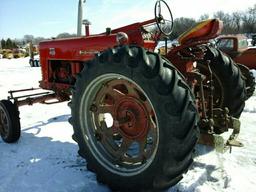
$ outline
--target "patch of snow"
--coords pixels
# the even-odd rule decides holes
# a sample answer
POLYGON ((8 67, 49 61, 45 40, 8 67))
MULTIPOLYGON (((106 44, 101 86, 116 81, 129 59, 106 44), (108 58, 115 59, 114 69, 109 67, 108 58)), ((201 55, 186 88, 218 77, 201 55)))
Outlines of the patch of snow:
POLYGON ((253 74, 256 79, 256 70, 255 69, 251 69, 253 70, 250 70, 253 74))
POLYGON ((39 54, 37 55, 35 55, 34 58, 35 59, 39 60, 40 58, 39 54))
MULTIPOLYGON (((22 131, 22 135, 17 144, 6 144, 0 138, 0 192, 30 192, 34 191, 41 192, 73 191, 100 192, 106 192, 111 191, 105 186, 97 183, 95 174, 86 169, 86 161, 77 155, 78 146, 71 138, 73 131, 72 127, 67 121, 70 116, 70 110, 66 102, 53 105, 47 105, 35 104, 33 107, 29 106, 24 106, 20 108, 20 114, 22 131)), ((197 145, 194 163, 181 182, 168 190, 170 192, 235 192, 252 191, 256 185, 256 152, 255 148, 256 144, 256 93, 246 102, 246 107, 240 118, 242 123, 239 139, 244 144, 244 148, 233 148, 231 154, 227 152, 223 154, 218 153, 209 147, 201 145, 197 145)), ((29 58, 22 58, 18 59, 0 59, 0 94, 2 100, 8 96, 7 90, 35 87, 39 86, 37 81, 41 80, 41 72, 40 68, 33 68, 29 66, 29 58)), ((256 70, 252 71, 256 77, 256 70)))

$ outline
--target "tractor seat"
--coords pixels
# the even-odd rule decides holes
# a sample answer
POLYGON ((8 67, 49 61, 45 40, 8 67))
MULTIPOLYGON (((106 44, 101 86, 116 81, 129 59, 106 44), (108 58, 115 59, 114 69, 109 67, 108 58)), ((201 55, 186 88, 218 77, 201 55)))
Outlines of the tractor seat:
POLYGON ((209 20, 205 20, 197 24, 193 27, 179 36, 178 40, 181 45, 183 44, 187 44, 187 43, 200 41, 209 40, 217 37, 221 32, 223 28, 223 23, 221 20, 217 19, 207 19, 209 20))

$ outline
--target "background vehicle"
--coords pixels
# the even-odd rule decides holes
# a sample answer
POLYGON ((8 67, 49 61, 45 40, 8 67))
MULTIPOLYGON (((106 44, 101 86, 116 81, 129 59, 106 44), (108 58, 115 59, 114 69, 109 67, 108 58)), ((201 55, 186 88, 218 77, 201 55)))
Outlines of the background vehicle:
POLYGON ((72 91, 72 98, 69 104, 72 116, 69 121, 73 125, 74 131, 73 139, 79 144, 79 154, 86 159, 88 169, 96 173, 99 181, 108 185, 111 189, 124 191, 157 190, 165 189, 179 182, 192 163, 192 154, 199 137, 199 127, 202 135, 201 142, 214 145, 215 134, 221 134, 231 128, 233 132, 228 141, 223 142, 223 147, 232 146, 243 146, 236 140, 240 127, 239 117, 243 109, 246 96, 245 84, 238 66, 218 49, 208 46, 209 40, 218 36, 222 28, 222 22, 216 19, 208 20, 200 23, 179 38, 180 45, 166 52, 165 57, 153 52, 161 34, 170 35, 173 25, 173 19, 170 10, 165 1, 159 0, 155 6, 155 18, 141 23, 136 23, 96 35, 89 35, 89 25, 86 23, 86 37, 46 41, 40 43, 40 60, 42 71, 42 80, 39 87, 51 91, 15 97, 16 92, 24 92, 34 90, 29 89, 10 91, 10 97, 0 102, 0 132, 4 141, 11 143, 17 141, 20 136, 20 127, 18 107, 40 102, 50 104, 69 100, 72 91), (167 9, 170 14, 167 20, 162 14, 163 7, 167 9))
POLYGON ((218 48, 230 56, 235 62, 240 63, 246 66, 250 69, 256 69, 256 48, 248 48, 247 38, 243 35, 227 35, 219 37, 216 44, 218 48))
POLYGON ((25 57, 26 52, 24 51, 26 50, 20 49, 16 48, 18 49, 13 49, 12 53, 13 51, 13 57, 16 58, 25 57))
POLYGON ((10 59, 13 58, 13 54, 12 50, 8 49, 3 49, 2 52, 3 57, 1 58, 6 58, 10 59))
POLYGON ((218 38, 216 44, 218 48, 228 55, 237 63, 241 70, 244 78, 246 82, 247 96, 248 99, 254 92, 255 88, 255 79, 252 73, 247 69, 256 69, 256 48, 248 48, 247 38, 243 35, 226 35, 218 38))
POLYGON ((40 62, 38 52, 38 46, 33 45, 31 41, 29 44, 28 42, 27 51, 29 53, 29 57, 30 57, 29 63, 31 67, 40 67, 40 62))
POLYGON ((253 46, 256 46, 256 34, 255 34, 253 35, 252 36, 252 42, 251 42, 253 46))

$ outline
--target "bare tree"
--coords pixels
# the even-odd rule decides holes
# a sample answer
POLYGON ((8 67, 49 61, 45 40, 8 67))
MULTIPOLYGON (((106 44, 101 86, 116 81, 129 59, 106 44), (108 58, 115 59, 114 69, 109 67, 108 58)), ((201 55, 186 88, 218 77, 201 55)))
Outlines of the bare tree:
POLYGON ((232 14, 232 23, 234 27, 236 33, 240 33, 241 29, 242 22, 243 12, 237 12, 239 11, 235 12, 232 14))
POLYGON ((182 18, 178 18, 174 20, 174 24, 173 33, 171 35, 171 39, 175 39, 176 38, 184 32, 190 28, 195 25, 196 21, 194 19, 190 18, 180 17, 182 18))
POLYGON ((46 38, 42 37, 36 37, 34 40, 34 44, 38 45, 41 41, 46 40, 46 38))
POLYGON ((26 42, 24 43, 29 43, 30 42, 34 43, 34 36, 32 35, 24 35, 23 40, 26 42))
POLYGON ((209 19, 209 14, 205 14, 201 15, 198 21, 201 21, 209 19))
POLYGON ((228 14, 223 12, 224 11, 219 11, 214 14, 214 18, 217 18, 223 21, 224 24, 223 33, 227 34, 232 33, 234 33, 234 27, 232 25, 232 16, 228 14))
POLYGON ((58 39, 65 38, 73 37, 77 37, 77 35, 76 34, 72 34, 66 32, 58 34, 56 38, 58 39))
POLYGON ((255 33, 256 31, 256 3, 253 8, 249 8, 247 12, 244 14, 242 18, 243 22, 243 32, 246 33, 255 33))

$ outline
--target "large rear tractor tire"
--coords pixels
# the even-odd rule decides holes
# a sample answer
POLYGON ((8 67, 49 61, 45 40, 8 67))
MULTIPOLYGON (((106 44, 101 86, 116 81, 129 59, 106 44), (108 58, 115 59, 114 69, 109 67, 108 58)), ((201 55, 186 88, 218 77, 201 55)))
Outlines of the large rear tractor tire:
POLYGON ((249 68, 244 65, 240 64, 237 64, 241 71, 246 85, 246 99, 249 99, 253 94, 255 90, 255 78, 253 74, 250 70, 249 68))
POLYGON ((86 63, 83 70, 77 77, 70 106, 72 116, 70 121, 74 129, 74 138, 79 146, 79 154, 86 159, 88 169, 96 173, 98 181, 108 185, 112 190, 125 191, 133 191, 166 189, 180 181, 192 162, 192 154, 198 139, 198 114, 195 105, 194 98, 189 87, 171 64, 164 60, 157 54, 147 51, 142 48, 134 46, 126 46, 105 51, 93 60, 86 63))
MULTIPOLYGON (((230 57, 226 55, 218 49, 211 47, 206 47, 207 51, 205 56, 204 61, 198 63, 198 67, 201 73, 207 77, 204 81, 204 85, 209 86, 209 80, 210 74, 206 63, 210 60, 210 67, 212 71, 213 75, 214 95, 214 108, 223 108, 228 107, 230 115, 235 116, 233 117, 239 118, 243 110, 245 105, 246 95, 246 89, 245 82, 242 77, 242 74, 239 68, 230 57)), ((207 88, 205 94, 207 100, 207 88)))
POLYGON ((10 101, 8 100, 1 100, 0 103, 0 134, 3 140, 8 143, 13 143, 17 141, 20 137, 21 130, 20 126, 19 113, 17 106, 10 101))

